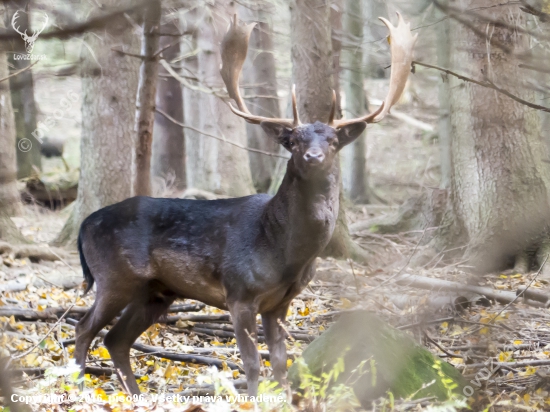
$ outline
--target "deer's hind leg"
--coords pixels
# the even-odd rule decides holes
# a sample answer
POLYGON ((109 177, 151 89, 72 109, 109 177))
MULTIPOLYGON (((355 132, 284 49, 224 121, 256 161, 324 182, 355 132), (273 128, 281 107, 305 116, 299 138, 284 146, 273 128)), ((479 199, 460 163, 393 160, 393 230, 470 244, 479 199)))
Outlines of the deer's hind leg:
POLYGON ((104 341, 105 345, 108 349, 119 377, 123 383, 123 387, 132 394, 139 394, 140 390, 134 377, 129 356, 131 347, 138 337, 162 315, 168 308, 176 297, 164 297, 152 300, 150 299, 142 299, 133 302, 128 305, 120 318, 115 325, 108 333, 104 341))
POLYGON ((116 299, 109 298, 108 294, 102 292, 98 289, 96 300, 90 309, 78 323, 75 331, 76 336, 74 356, 77 364, 82 368, 80 377, 84 375, 87 354, 90 344, 103 327, 104 327, 119 314, 122 309, 129 304, 132 294, 127 294, 126 300, 122 295, 116 299))

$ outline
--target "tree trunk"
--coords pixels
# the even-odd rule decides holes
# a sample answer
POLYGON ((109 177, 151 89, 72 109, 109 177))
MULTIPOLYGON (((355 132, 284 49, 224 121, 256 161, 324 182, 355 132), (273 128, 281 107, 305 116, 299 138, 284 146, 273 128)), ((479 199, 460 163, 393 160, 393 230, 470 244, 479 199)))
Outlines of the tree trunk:
MULTIPOLYGON (((241 149, 199 133, 188 133, 189 137, 186 141, 186 147, 188 151, 188 186, 216 193, 232 196, 243 196, 255 193, 251 175, 247 151, 241 149)), ((215 5, 204 15, 197 38, 198 48, 198 66, 196 74, 202 85, 215 90, 220 90, 223 84, 219 71, 221 60, 219 45, 228 25, 229 19, 235 12, 235 4, 230 4, 217 0, 215 5)), ((198 128, 204 132, 246 145, 246 129, 243 120, 234 115, 221 99, 211 94, 202 94, 198 99, 196 93, 189 94, 196 100, 192 103, 196 106, 191 115, 196 116, 194 123, 198 123, 198 128)), ((194 126, 191 122, 187 112, 187 96, 185 118, 194 126)))
POLYGON ((291 53, 293 65, 292 75, 297 86, 297 99, 300 118, 303 123, 312 123, 316 121, 327 122, 331 106, 333 88, 332 69, 333 64, 332 53, 330 15, 330 0, 296 0, 292 3, 291 16, 291 53))
MULTIPOLYGON (((467 244, 470 263, 477 271, 484 272, 501 269, 515 256, 542 236, 547 225, 550 211, 548 196, 550 172, 547 162, 548 151, 540 136, 540 119, 538 113, 492 90, 451 77, 450 82, 451 163, 449 212, 439 239, 445 245, 453 244, 459 246, 467 244)), ((493 26, 470 16, 469 21, 483 33, 511 48, 513 54, 508 54, 462 25, 452 21, 448 48, 452 50, 451 65, 456 71, 481 79, 485 78, 528 101, 534 101, 534 93, 522 84, 518 57, 529 51, 529 36, 505 27, 493 26)), ((461 0, 454 6, 461 9, 484 8, 480 13, 505 22, 508 26, 525 25, 525 16, 516 5, 495 6, 499 0, 470 1, 461 0)))
MULTIPOLYGON (((20 179, 32 175, 34 169, 41 169, 40 141, 33 135, 37 129, 37 122, 36 117, 37 111, 34 96, 34 87, 32 71, 28 70, 16 76, 11 78, 10 83, 12 103, 14 110, 17 139, 17 174, 20 179)), ((23 32, 31 32, 30 24, 27 13, 21 11, 28 11, 28 1, 15 0, 9 3, 9 11, 6 18, 6 26, 10 25, 14 13, 20 10, 17 21, 19 30, 23 32)), ((25 40, 17 38, 11 42, 10 49, 13 53, 9 53, 9 61, 13 72, 23 69, 31 64, 31 60, 15 59, 15 55, 26 55, 25 40)))
MULTIPOLYGON (((345 81, 344 85, 346 100, 346 118, 359 117, 368 111, 368 107, 363 85, 364 78, 363 73, 363 55, 362 51, 363 33, 363 25, 362 2, 354 0, 346 0, 343 20, 346 36, 349 40, 344 51, 345 61, 345 81)), ((341 162, 343 186, 347 196, 353 201, 361 203, 369 203, 366 161, 366 131, 361 136, 341 151, 341 162)))
MULTIPOLYGON (((151 172, 153 177, 164 181, 179 190, 183 190, 186 186, 185 155, 185 141, 183 128, 175 124, 159 113, 156 113, 153 139, 151 172)), ((158 79, 156 99, 156 107, 183 124, 183 93, 181 83, 170 76, 166 77, 167 71, 162 68, 158 68, 163 76, 158 79)), ((175 37, 165 36, 160 39, 160 49, 172 44, 174 45, 163 51, 163 58, 170 63, 174 59, 180 55, 180 43, 173 44, 175 37)), ((163 24, 161 31, 173 32, 173 24, 163 24)), ((153 185, 153 192, 159 192, 157 185, 153 185)))
MULTIPOLYGON (((332 72, 333 62, 331 48, 330 6, 329 0, 295 0, 291 5, 291 39, 292 43, 291 52, 293 67, 293 77, 297 86, 297 93, 298 107, 300 118, 303 123, 311 123, 317 121, 326 122, 330 111, 332 96, 332 72)), ((364 262, 369 256, 350 237, 345 213, 343 191, 340 190, 340 204, 338 218, 334 234, 322 255, 340 258, 353 258, 364 262)))
POLYGON ((342 116, 340 79, 341 67, 342 41, 343 34, 342 25, 343 7, 344 9, 343 0, 332 0, 330 11, 331 29, 331 41, 333 62, 332 66, 333 78, 333 86, 336 96, 336 108, 335 119, 340 119, 342 116))
POLYGON ((387 29, 377 17, 383 17, 388 18, 388 12, 385 0, 371 0, 362 2, 364 6, 363 14, 364 18, 364 44, 367 45, 364 59, 366 76, 372 78, 385 78, 387 75, 385 68, 387 61, 387 56, 389 52, 389 45, 386 45, 386 42, 379 42, 387 36, 387 29), (379 47, 384 47, 387 51, 382 52, 379 47))
MULTIPOLYGON (((22 207, 19 193, 17 189, 16 182, 17 165, 16 160, 16 136, 14 115, 12 105, 10 91, 10 84, 7 80, 0 83, 0 146, 2 149, 0 151, 0 210, 7 215, 15 215, 21 212, 22 207)), ((7 62, 6 50, 9 45, 5 42, 0 42, 0 79, 7 77, 9 73, 7 62)), ((0 17, 0 30, 5 28, 3 20, 0 17)), ((5 12, 5 5, 1 5, 0 11, 5 12)))
MULTIPOLYGON (((123 16, 103 30, 86 34, 85 44, 82 48, 82 118, 81 163, 78 193, 71 215, 54 243, 59 244, 74 244, 82 221, 91 213, 101 208, 128 198, 131 194, 132 153, 134 146, 134 132, 136 97, 140 63, 138 59, 115 52, 111 48, 139 54, 139 36, 123 16)), ((104 7, 103 13, 111 8, 122 7, 119 1, 111 0, 103 3, 104 7)))
MULTIPOLYGON (((448 189, 450 184, 451 166, 451 149, 450 145, 451 139, 450 108, 450 98, 449 77, 445 74, 441 76, 438 90, 439 106, 438 135, 440 150, 441 176, 440 189, 448 189)), ((436 42, 438 65, 444 68, 449 68, 451 51, 449 47, 450 23, 449 19, 446 19, 443 13, 438 12, 437 15, 441 21, 437 26, 437 38, 436 42)), ((441 0, 442 4, 446 5, 449 0, 441 0)))
MULTIPOLYGON (((258 22, 250 37, 248 58, 244 68, 242 77, 247 96, 256 96, 248 99, 248 105, 254 114, 268 117, 281 118, 277 90, 276 65, 273 53, 273 43, 271 25, 269 21, 272 7, 264 4, 261 9, 253 10, 243 6, 239 6, 239 17, 246 22, 258 22)), ((277 160, 276 158, 263 155, 259 153, 249 152, 250 167, 255 188, 259 192, 265 192, 269 189, 277 160)), ((246 127, 248 146, 254 148, 273 153, 278 153, 279 145, 273 140, 268 138, 260 127, 246 123, 246 127)))
MULTIPOLYGON (((186 186, 191 189, 198 178, 195 175, 201 165, 202 142, 208 138, 191 129, 187 129, 184 134, 185 136, 185 148, 186 186)), ((184 87, 183 92, 184 122, 188 125, 200 130, 200 121, 202 106, 202 101, 203 93, 184 87)), ((198 31, 193 29, 193 36, 186 42, 182 42, 181 52, 183 56, 188 56, 182 62, 185 72, 192 76, 196 76, 198 72, 198 57, 195 51, 197 50, 198 31)), ((199 22, 198 12, 195 10, 188 13, 182 21, 182 25, 188 28, 197 26, 199 22)))
POLYGON ((134 155, 133 194, 137 196, 151 196, 152 192, 151 181, 151 162, 153 131, 155 114, 155 97, 159 66, 157 52, 159 48, 159 36, 161 9, 160 0, 152 0, 144 10, 144 18, 141 51, 142 58, 137 95, 137 105, 135 127, 137 131, 137 137, 134 155))

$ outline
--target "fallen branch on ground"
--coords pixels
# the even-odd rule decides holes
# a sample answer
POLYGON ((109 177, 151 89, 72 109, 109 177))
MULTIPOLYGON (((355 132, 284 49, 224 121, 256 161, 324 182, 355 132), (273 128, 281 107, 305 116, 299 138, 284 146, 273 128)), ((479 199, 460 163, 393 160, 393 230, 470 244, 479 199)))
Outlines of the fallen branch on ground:
MULTIPOLYGON (((225 366, 244 373, 242 367, 232 362, 215 358, 199 355, 182 353, 178 353, 167 351, 162 348, 143 344, 135 342, 131 347, 131 348, 152 356, 181 362, 201 364, 211 366, 215 366, 221 369, 225 366)), ((79 322, 75 320, 67 317, 66 322, 74 326, 79 322)), ((102 330, 96 335, 103 338, 107 335, 108 331, 102 330)))
MULTIPOLYGON (((9 317, 14 316, 15 319, 34 320, 58 320, 58 317, 65 312, 68 308, 48 308, 42 311, 5 306, 0 307, 0 316, 5 317, 9 317)), ((204 304, 201 303, 197 304, 179 304, 170 306, 167 313, 193 312, 202 310, 205 306, 204 304)), ((84 307, 74 306, 69 310, 68 315, 83 315, 87 313, 90 308, 88 307, 84 307)), ((174 321, 181 319, 177 316, 170 316, 167 318, 178 318, 174 321)), ((194 315, 195 317, 198 316, 211 316, 209 315, 194 315)), ((199 320, 209 320, 207 319, 199 318, 199 320)), ((221 315, 225 317, 230 315, 221 315)), ((190 315, 191 319, 192 319, 193 315, 190 315)))
MULTIPOLYGON (((516 300, 517 298, 516 293, 491 289, 491 288, 472 285, 466 285, 455 282, 407 274, 403 274, 396 279, 396 284, 403 286, 408 286, 420 289, 440 291, 470 292, 485 296, 489 299, 491 299, 503 304, 507 304, 516 300)), ((535 301, 529 300, 523 300, 523 303, 535 307, 545 307, 545 305, 535 301)))

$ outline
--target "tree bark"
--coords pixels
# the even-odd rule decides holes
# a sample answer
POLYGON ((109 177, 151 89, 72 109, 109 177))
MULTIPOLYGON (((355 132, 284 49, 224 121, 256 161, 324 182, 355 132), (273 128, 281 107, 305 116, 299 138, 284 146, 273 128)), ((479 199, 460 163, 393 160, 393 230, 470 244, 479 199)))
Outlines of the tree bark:
POLYGON ((155 114, 155 97, 159 66, 157 52, 159 48, 159 36, 161 9, 160 0, 152 0, 144 10, 144 18, 141 51, 142 59, 141 63, 137 96, 136 124, 137 136, 134 154, 133 194, 137 196, 151 196, 152 192, 151 179, 151 162, 153 131, 155 114))
POLYGON ((384 42, 379 41, 387 36, 387 29, 377 17, 383 17, 388 18, 388 12, 385 0, 373 0, 363 2, 364 30, 364 41, 367 46, 364 59, 365 65, 365 72, 367 77, 376 78, 383 78, 387 77, 385 66, 387 62, 387 53, 389 53, 389 46, 384 42), (388 52, 381 52, 379 47, 384 47, 388 52))
MULTIPOLYGON (((256 10, 252 10, 244 6, 239 6, 239 15, 242 20, 248 22, 258 21, 250 37, 248 58, 244 68, 242 77, 247 96, 256 96, 247 100, 248 104, 254 114, 268 117, 281 118, 280 113, 276 72, 276 65, 273 53, 273 36, 269 17, 273 7, 266 4, 256 10)), ((270 157, 257 153, 249 152, 250 167, 255 188, 259 192, 265 192, 269 189, 277 160, 276 158, 270 157)), ((246 123, 246 129, 248 146, 275 154, 279 151, 279 145, 273 140, 268 138, 260 127, 246 123)))
POLYGON ((291 16, 291 53, 293 65, 292 75, 297 86, 297 99, 300 118, 303 123, 312 123, 316 121, 327 122, 331 106, 333 86, 332 69, 333 64, 332 53, 330 15, 330 0, 296 0, 292 3, 291 16))
MULTIPOLYGON (((252 180, 247 152, 243 150, 199 133, 187 133, 186 145, 188 158, 188 186, 220 194, 232 196, 246 196, 255 192, 252 180)), ((197 37, 198 51, 197 76, 201 84, 214 90, 220 90, 223 84, 219 71, 221 60, 219 45, 228 25, 229 19, 236 11, 235 4, 217 0, 214 6, 206 10, 199 24, 200 30, 197 37)), ((192 103, 197 106, 191 115, 196 116, 194 123, 198 123, 198 130, 246 145, 246 130, 243 120, 235 116, 221 99, 211 94, 202 94, 198 99, 196 93, 189 94, 196 100, 192 103)), ((190 120, 186 109, 185 119, 190 120)))
MULTIPOLYGON (((547 163, 548 151, 540 136, 540 119, 538 113, 508 98, 480 86, 450 78, 451 165, 449 210, 438 239, 440 245, 467 246, 467 256, 476 271, 483 272, 501 269, 528 246, 540 240, 548 224, 550 171, 547 163)), ((528 101, 533 101, 534 93, 521 83, 522 75, 518 66, 519 56, 529 51, 528 35, 500 26, 489 25, 481 19, 469 17, 470 23, 483 32, 512 48, 513 54, 508 54, 462 25, 452 21, 449 49, 453 51, 451 58, 451 67, 474 78, 485 78, 528 101)), ((495 7, 497 0, 472 1, 461 0, 454 6, 463 9, 486 7, 481 13, 512 26, 525 23, 525 16, 515 4, 495 7)))
MULTIPOLYGON (((20 213, 22 207, 19 193, 17 189, 16 182, 17 165, 16 160, 16 139, 15 122, 10 93, 10 85, 9 81, 4 81, 0 83, 0 146, 2 149, 0 151, 0 209, 4 214, 11 215, 16 215, 20 213)), ((0 41, 0 79, 7 77, 9 73, 7 62, 7 43, 0 41)), ((0 19, 0 29, 5 29, 3 19, 0 19)), ((6 8, 2 5, 0 11, 4 12, 6 8)))
MULTIPOLYGON (((11 78, 10 83, 12 103, 14 110, 17 138, 17 174, 19 179, 30 176, 35 168, 41 170, 40 142, 33 134, 37 129, 37 122, 36 118, 37 112, 34 94, 34 83, 31 69, 11 78)), ((14 53, 9 54, 9 62, 14 72, 24 69, 33 63, 29 60, 15 59, 15 55, 27 55, 24 39, 16 39, 11 42, 10 48, 14 53)), ((9 27, 14 13, 19 10, 28 11, 28 2, 23 0, 15 0, 9 3, 9 11, 6 15, 5 25, 9 27)), ((30 23, 27 13, 20 12, 17 21, 20 32, 31 32, 30 23)))
MULTIPOLYGON (((330 111, 332 96, 332 71, 333 63, 331 45, 330 4, 329 0, 295 0, 291 5, 291 52, 293 67, 293 74, 297 87, 297 93, 298 107, 300 118, 303 123, 311 123, 317 121, 326 122, 330 111)), ((343 190, 340 190, 339 212, 336 227, 332 237, 322 255, 340 258, 351 258, 363 261, 368 258, 367 253, 350 238, 345 212, 343 190)))
MULTIPOLYGON (((367 101, 363 86, 364 81, 362 44, 363 40, 363 24, 362 1, 346 0, 343 20, 346 36, 349 40, 344 51, 345 63, 344 87, 346 99, 346 118, 359 117, 368 111, 367 101)), ((351 144, 345 147, 341 152, 341 162, 343 186, 347 196, 353 201, 361 203, 369 203, 366 154, 366 131, 351 144)))
MULTIPOLYGON (((441 176, 440 188, 445 189, 449 188, 451 176, 451 149, 450 145, 451 139, 450 108, 450 98, 449 77, 442 74, 438 89, 439 108, 438 131, 438 135, 440 150, 441 176)), ((451 51, 449 47, 450 35, 450 20, 445 18, 444 13, 436 13, 442 21, 437 26, 437 38, 436 42, 438 66, 445 68, 449 68, 451 51)), ((449 0, 440 0, 443 5, 447 4, 449 0)))
POLYGON ((330 8, 331 34, 331 40, 333 64, 332 63, 333 81, 333 88, 336 95, 336 108, 335 119, 340 119, 342 116, 340 79, 341 69, 342 39, 343 35, 342 24, 343 24, 342 20, 344 4, 343 0, 332 0, 330 8))
MULTIPOLYGON (((107 28, 88 33, 85 37, 86 46, 82 47, 82 91, 83 95, 82 110, 81 164, 78 193, 71 215, 54 243, 59 244, 75 244, 81 222, 91 213, 101 208, 128 198, 131 194, 132 151, 134 147, 136 95, 140 60, 118 53, 112 49, 139 54, 139 36, 123 16, 107 28)), ((105 10, 122 6, 119 1, 110 0, 103 3, 105 10)))
MULTIPOLYGON (((185 189, 186 185, 185 154, 185 139, 183 129, 169 120, 163 115, 156 113, 153 137, 151 173, 153 177, 163 180, 179 190, 185 189)), ((158 79, 156 98, 156 107, 160 109, 178 121, 183 123, 183 90, 180 82, 170 76, 163 76, 158 79)), ((174 37, 165 36, 160 38, 160 48, 171 46, 163 52, 163 56, 166 61, 170 62, 180 55, 180 43, 174 44, 174 37)), ((173 32, 174 24, 163 24, 161 31, 173 32)), ((159 68, 160 74, 167 75, 166 69, 159 68)), ((153 191, 158 191, 154 184, 153 191)))

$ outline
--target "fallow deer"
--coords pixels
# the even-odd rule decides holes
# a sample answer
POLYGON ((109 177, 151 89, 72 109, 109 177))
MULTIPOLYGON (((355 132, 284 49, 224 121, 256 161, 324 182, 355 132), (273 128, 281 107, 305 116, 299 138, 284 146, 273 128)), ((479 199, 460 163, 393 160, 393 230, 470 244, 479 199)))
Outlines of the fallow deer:
POLYGON ((275 196, 261 194, 237 198, 205 201, 135 197, 104 208, 90 215, 81 225, 78 244, 84 275, 90 289, 95 281, 97 288, 95 303, 77 326, 75 357, 78 364, 84 369, 88 349, 95 335, 122 311, 121 316, 105 337, 105 344, 130 393, 140 393, 133 376, 129 358, 130 345, 178 298, 194 299, 230 312, 247 379, 249 395, 257 394, 260 365, 257 347, 256 314, 261 316, 274 376, 280 383, 285 384, 287 360, 284 323, 290 303, 314 277, 316 257, 323 251, 333 234, 339 210, 339 169, 337 153, 361 134, 369 123, 381 121, 401 95, 411 68, 412 50, 416 39, 400 15, 397 27, 381 18, 390 31, 392 63, 389 91, 381 107, 373 113, 355 119, 335 120, 335 95, 327 123, 300 124, 294 88, 292 94, 293 119, 278 119, 256 116, 250 113, 241 96, 238 85, 241 70, 247 54, 251 25, 239 25, 235 16, 221 45, 222 65, 221 73, 230 97, 237 103, 237 108, 230 105, 232 111, 250 123, 260 125, 270 139, 274 139, 291 153, 283 181, 275 196))

